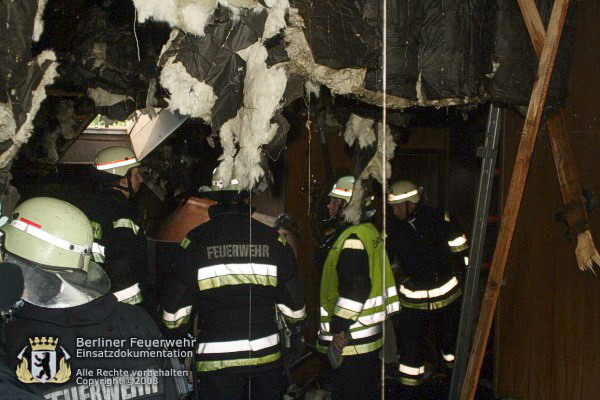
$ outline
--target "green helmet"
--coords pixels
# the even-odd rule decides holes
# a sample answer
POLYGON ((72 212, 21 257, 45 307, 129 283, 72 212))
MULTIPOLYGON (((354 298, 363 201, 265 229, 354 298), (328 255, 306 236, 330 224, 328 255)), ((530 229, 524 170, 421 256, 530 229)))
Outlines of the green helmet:
POLYGON ((391 185, 391 191, 388 195, 388 204, 397 204, 405 202, 410 202, 414 204, 418 203, 420 201, 423 190, 422 187, 418 187, 413 183, 409 181, 405 180, 400 180, 391 185))
POLYGON ((23 299, 34 304, 47 307, 58 308, 83 304, 107 293, 110 287, 110 281, 102 269, 90 260, 92 254, 93 238, 92 228, 90 222, 83 212, 67 202, 47 197, 39 197, 26 200, 14 210, 11 223, 2 227, 5 238, 6 261, 13 262, 21 267, 26 281, 26 288, 23 299))
POLYGON ((331 190, 329 194, 329 197, 339 198, 349 202, 352 196, 355 180, 354 176, 343 176, 336 181, 331 190))
POLYGON ((103 149, 98 153, 94 162, 95 168, 101 171, 122 177, 125 177, 130 169, 140 165, 140 163, 131 149, 123 146, 113 146, 103 149))

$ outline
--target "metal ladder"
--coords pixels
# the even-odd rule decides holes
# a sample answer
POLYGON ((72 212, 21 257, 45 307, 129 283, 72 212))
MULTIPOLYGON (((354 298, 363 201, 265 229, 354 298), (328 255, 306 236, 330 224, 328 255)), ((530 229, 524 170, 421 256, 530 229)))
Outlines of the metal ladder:
POLYGON ((468 363, 475 321, 475 315, 480 301, 479 284, 484 246, 489 213, 490 201, 494 180, 499 138, 500 134, 501 109, 494 105, 490 104, 487 126, 485 137, 484 146, 478 148, 477 154, 482 160, 471 240, 466 276, 463 291, 463 297, 454 365, 449 396, 449 400, 459 400, 468 363))

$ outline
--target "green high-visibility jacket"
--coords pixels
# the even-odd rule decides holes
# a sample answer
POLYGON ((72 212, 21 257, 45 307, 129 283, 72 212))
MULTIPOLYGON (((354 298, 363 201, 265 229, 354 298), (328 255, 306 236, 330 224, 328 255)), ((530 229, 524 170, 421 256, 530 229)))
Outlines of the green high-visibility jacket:
POLYGON ((383 246, 383 238, 372 223, 364 223, 349 227, 342 232, 333 245, 327 256, 323 269, 320 293, 320 300, 321 310, 318 349, 324 352, 332 338, 330 327, 331 318, 335 315, 356 322, 349 327, 353 340, 344 348, 343 355, 351 355, 362 354, 376 350, 382 346, 381 324, 392 313, 399 311, 400 306, 395 282, 387 255, 383 246), (337 266, 340 255, 345 248, 349 248, 347 243, 354 243, 356 239, 347 239, 353 235, 360 241, 358 248, 363 249, 367 252, 369 263, 369 273, 371 284, 371 289, 368 299, 363 303, 340 297, 338 287, 338 275, 337 266))

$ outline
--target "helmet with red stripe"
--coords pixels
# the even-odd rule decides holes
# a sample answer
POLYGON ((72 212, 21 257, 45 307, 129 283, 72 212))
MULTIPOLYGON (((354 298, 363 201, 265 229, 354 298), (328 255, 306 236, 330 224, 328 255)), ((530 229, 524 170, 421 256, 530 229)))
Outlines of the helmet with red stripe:
POLYGON ((97 170, 101 171, 121 177, 125 177, 130 169, 139 166, 140 164, 134 152, 129 148, 122 146, 113 146, 103 149, 98 153, 94 162, 94 165, 97 170))

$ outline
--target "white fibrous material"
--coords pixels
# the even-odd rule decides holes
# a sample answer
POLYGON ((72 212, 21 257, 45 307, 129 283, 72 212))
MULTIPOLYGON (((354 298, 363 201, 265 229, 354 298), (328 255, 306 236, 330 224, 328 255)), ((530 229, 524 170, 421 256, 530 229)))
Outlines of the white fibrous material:
POLYGON ((348 146, 352 147, 355 141, 358 141, 359 146, 361 149, 370 146, 376 141, 376 137, 373 126, 374 124, 374 120, 369 118, 364 118, 352 113, 345 127, 344 138, 348 146))
POLYGON ((275 65, 268 69, 266 62, 267 50, 260 41, 237 53, 246 61, 246 74, 244 84, 244 97, 243 104, 236 116, 223 124, 220 131, 220 137, 224 150, 219 168, 220 178, 226 181, 231 179, 231 173, 235 170, 241 189, 252 189, 264 175, 264 171, 260 164, 262 151, 262 146, 267 144, 275 137, 278 127, 276 123, 270 122, 279 107, 287 84, 287 76, 284 67, 275 65), (236 143, 240 148, 236 155, 236 143))
POLYGON ((162 21, 166 22, 173 27, 178 27, 187 32, 201 37, 204 36, 204 30, 207 22, 217 5, 217 0, 133 0, 135 6, 138 14, 138 21, 142 23, 148 20, 162 21))
POLYGON ((87 92, 88 96, 92 99, 97 107, 109 107, 121 102, 128 100, 128 99, 133 100, 131 97, 121 94, 111 93, 102 88, 96 87, 98 88, 89 88, 87 92))
POLYGON ((286 50, 290 59, 290 72, 305 76, 314 81, 325 85, 331 89, 332 93, 337 94, 353 94, 360 95, 364 90, 364 83, 366 72, 366 68, 346 68, 338 70, 327 67, 322 65, 316 64, 312 53, 303 31, 304 22, 297 9, 289 8, 289 26, 285 29, 284 34, 287 45, 286 50))
MULTIPOLYGON (((346 221, 353 224, 359 224, 362 214, 362 207, 364 195, 364 187, 363 182, 372 177, 383 185, 383 132, 383 125, 379 122, 377 136, 377 150, 375 154, 356 180, 353 190, 352 197, 344 213, 346 221)), ((394 155, 396 145, 390 132, 389 126, 385 128, 385 140, 386 146, 385 159, 386 177, 391 177, 391 166, 390 161, 394 155)))
POLYGON ((0 103, 0 142, 3 142, 7 140, 12 139, 15 133, 16 129, 16 124, 14 119, 12 110, 9 103, 0 103))
POLYGON ((13 141, 13 145, 0 155, 0 169, 6 167, 12 160, 22 145, 28 141, 31 135, 33 128, 33 120, 39 109, 42 102, 46 97, 46 86, 51 85, 58 75, 56 70, 57 66, 55 54, 49 50, 45 50, 32 62, 41 65, 47 61, 52 61, 51 65, 47 68, 38 87, 32 92, 32 98, 31 107, 26 117, 25 121, 18 131, 13 134, 9 132, 9 136, 13 141))
POLYGON ((319 98, 320 94, 320 89, 321 85, 318 83, 316 83, 309 79, 305 83, 304 89, 306 94, 309 95, 313 95, 317 98, 319 98))
POLYGON ((169 101, 169 109, 179 111, 181 114, 188 115, 193 118, 200 118, 209 123, 211 120, 211 110, 215 103, 218 97, 214 94, 212 87, 203 82, 199 81, 190 75, 181 62, 173 62, 175 57, 170 57, 161 72, 160 81, 162 87, 169 91, 170 95, 169 101))
POLYGON ((265 3, 269 9, 262 37, 263 41, 273 37, 286 28, 287 25, 285 20, 285 16, 290 6, 289 0, 265 0, 265 3))
POLYGON ((214 12, 218 3, 230 10, 234 19, 238 18, 241 7, 253 10, 262 10, 263 8, 258 1, 254 0, 133 0, 135 6, 138 14, 138 20, 141 24, 147 20, 151 20, 167 22, 170 26, 179 28, 186 32, 201 37, 205 35, 204 31, 208 21, 214 12))
POLYGON ((38 42, 43 32, 44 26, 43 16, 47 0, 38 0, 38 5, 34 22, 33 33, 32 38, 34 42, 38 42))
POLYGON ((235 17, 239 16, 239 12, 241 8, 244 8, 257 11, 264 9, 257 0, 218 0, 219 4, 230 9, 233 13, 235 17))

